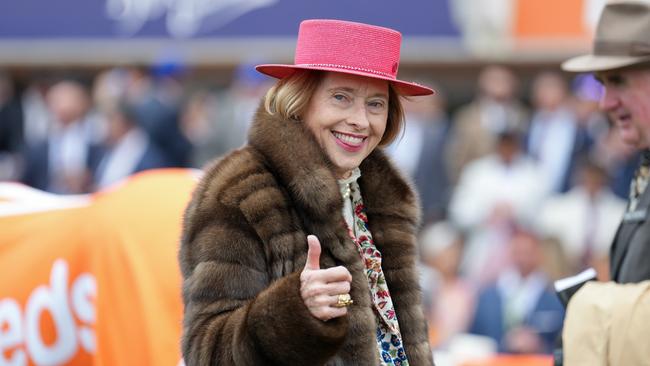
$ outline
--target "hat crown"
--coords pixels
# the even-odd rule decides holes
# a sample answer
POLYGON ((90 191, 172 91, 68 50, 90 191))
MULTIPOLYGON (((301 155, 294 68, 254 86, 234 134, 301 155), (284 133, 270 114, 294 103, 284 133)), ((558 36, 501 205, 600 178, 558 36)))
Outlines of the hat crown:
POLYGON ((595 55, 621 56, 637 56, 650 55, 650 1, 619 1, 609 1, 603 10, 595 35, 594 52, 595 55))
POLYGON ((417 83, 396 79, 400 60, 401 33, 392 29, 360 23, 346 21, 326 19, 312 19, 303 21, 300 25, 294 59, 294 64, 264 64, 256 66, 256 70, 264 74, 280 79, 291 76, 298 70, 316 70, 328 72, 336 72, 389 81, 400 94, 407 96, 428 95, 435 92, 431 89, 417 83))
POLYGON ((388 28, 346 21, 314 19, 301 22, 297 42, 294 61, 296 65, 319 66, 330 68, 340 68, 365 72, 384 76, 392 79, 396 79, 400 57, 401 33, 388 28))

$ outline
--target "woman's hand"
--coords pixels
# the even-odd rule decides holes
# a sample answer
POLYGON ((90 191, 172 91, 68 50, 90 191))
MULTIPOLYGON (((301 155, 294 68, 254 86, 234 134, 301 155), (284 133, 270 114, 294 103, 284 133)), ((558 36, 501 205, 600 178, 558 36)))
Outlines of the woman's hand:
POLYGON ((326 321, 347 314, 347 307, 336 307, 338 300, 338 295, 349 294, 352 277, 348 270, 344 266, 339 266, 326 269, 320 269, 319 261, 321 252, 321 246, 317 237, 313 235, 307 236, 308 246, 307 260, 301 275, 301 296, 305 304, 313 316, 321 320, 326 321))

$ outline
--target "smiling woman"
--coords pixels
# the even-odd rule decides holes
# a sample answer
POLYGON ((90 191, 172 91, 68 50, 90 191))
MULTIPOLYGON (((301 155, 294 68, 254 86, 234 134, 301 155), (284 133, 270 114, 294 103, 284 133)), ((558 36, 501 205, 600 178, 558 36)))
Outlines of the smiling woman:
POLYGON ((358 23, 330 20, 309 20, 301 23, 294 65, 259 65, 256 70, 280 79, 267 93, 249 132, 249 144, 210 166, 187 208, 180 257, 184 281, 185 313, 183 351, 187 365, 433 365, 415 267, 415 232, 419 219, 418 201, 408 185, 378 147, 391 143, 403 126, 403 111, 399 95, 413 96, 433 93, 430 88, 396 79, 401 37, 395 30, 358 23))
POLYGON ((355 75, 349 75, 331 72, 327 72, 311 99, 307 110, 303 117, 303 121, 316 138, 319 144, 335 167, 338 178, 347 178, 375 148, 381 140, 387 125, 388 111, 388 82, 355 75))

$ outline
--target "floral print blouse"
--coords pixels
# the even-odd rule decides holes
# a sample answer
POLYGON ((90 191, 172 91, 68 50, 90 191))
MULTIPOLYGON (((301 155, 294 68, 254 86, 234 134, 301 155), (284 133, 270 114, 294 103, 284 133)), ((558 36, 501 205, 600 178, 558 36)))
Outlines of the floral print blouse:
POLYGON ((365 272, 368 280, 377 320, 376 342, 382 365, 408 366, 408 361, 402 343, 398 321, 381 266, 382 259, 381 254, 375 246, 367 224, 368 220, 357 180, 360 176, 360 171, 357 167, 350 177, 339 181, 339 185, 344 202, 343 214, 347 224, 349 236, 355 243, 366 268, 365 272))

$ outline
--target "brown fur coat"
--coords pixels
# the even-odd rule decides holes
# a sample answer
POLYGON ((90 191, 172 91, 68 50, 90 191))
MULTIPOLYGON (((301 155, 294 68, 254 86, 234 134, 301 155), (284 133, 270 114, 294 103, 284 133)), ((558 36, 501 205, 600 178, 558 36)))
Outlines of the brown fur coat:
MULTIPOLYGON (((342 199, 330 163, 312 135, 300 122, 282 120, 270 115, 260 107, 250 132, 249 145, 230 154, 208 168, 187 209, 180 252, 185 310, 182 350, 187 365, 377 365, 379 359, 375 337, 376 325, 368 284, 357 248, 349 238, 342 214, 342 199), (346 316, 324 322, 312 316, 300 297, 300 275, 306 260, 308 234, 315 234, 322 244, 321 269, 343 264, 352 274, 351 296, 355 300, 346 316)), ((392 167, 381 151, 375 150, 361 165, 362 174, 359 181, 374 241, 383 258, 383 269, 397 313, 406 352, 411 366, 432 365, 416 270, 415 232, 418 221, 418 202, 409 186, 392 167)))

